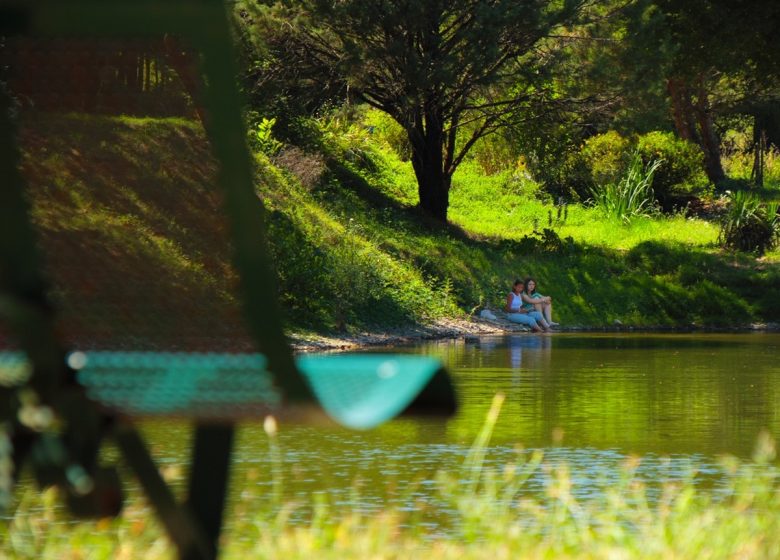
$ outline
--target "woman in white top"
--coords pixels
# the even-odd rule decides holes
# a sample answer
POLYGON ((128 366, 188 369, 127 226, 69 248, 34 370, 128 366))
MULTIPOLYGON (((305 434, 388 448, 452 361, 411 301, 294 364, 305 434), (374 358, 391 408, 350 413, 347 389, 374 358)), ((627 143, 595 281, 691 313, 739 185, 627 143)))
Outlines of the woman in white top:
POLYGON ((508 294, 505 308, 508 320, 514 322, 528 326, 535 332, 539 331, 543 332, 549 329, 549 326, 540 312, 523 308, 522 294, 524 290, 524 282, 520 280, 516 280, 513 285, 512 291, 508 294))

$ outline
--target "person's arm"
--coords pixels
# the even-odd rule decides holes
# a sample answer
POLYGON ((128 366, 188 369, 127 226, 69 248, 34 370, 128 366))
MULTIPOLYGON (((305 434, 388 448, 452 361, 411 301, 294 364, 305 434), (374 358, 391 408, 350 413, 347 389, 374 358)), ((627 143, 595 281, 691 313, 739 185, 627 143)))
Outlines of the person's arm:
POLYGON ((551 297, 547 296, 543 296, 535 298, 527 295, 525 292, 521 292, 521 297, 522 301, 532 304, 545 303, 551 303, 551 297))
POLYGON ((513 299, 512 297, 512 293, 508 293, 505 306, 505 311, 510 313, 514 311, 511 310, 511 304, 513 299))

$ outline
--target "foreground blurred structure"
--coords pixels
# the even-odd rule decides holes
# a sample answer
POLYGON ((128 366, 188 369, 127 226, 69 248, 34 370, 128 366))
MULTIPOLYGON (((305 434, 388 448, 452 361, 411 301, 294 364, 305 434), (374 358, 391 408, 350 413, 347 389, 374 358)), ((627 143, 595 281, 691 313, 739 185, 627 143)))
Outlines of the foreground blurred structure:
MULTIPOLYGON (((212 558, 217 555, 235 422, 272 413, 317 421, 323 413, 355 429, 372 427, 402 412, 451 413, 455 406, 452 388, 437 359, 379 355, 307 357, 295 360, 283 332, 265 239, 262 204, 254 192, 251 158, 246 146, 229 29, 223 4, 216 0, 154 2, 138 0, 109 2, 87 1, 0 2, 4 58, 8 70, 0 96, 0 170, 5 181, 0 190, 0 320, 4 334, 0 356, 0 413, 17 480, 21 465, 29 464, 40 486, 59 485, 73 514, 92 516, 116 515, 122 507, 122 490, 116 468, 99 464, 99 449, 105 440, 112 437, 152 503, 182 558, 212 558), (197 115, 204 125, 218 166, 218 181, 247 333, 256 351, 242 351, 216 344, 212 348, 206 335, 198 345, 156 343, 151 337, 125 338, 120 349, 110 347, 111 337, 86 336, 76 341, 90 348, 73 348, 74 340, 63 333, 51 287, 59 279, 45 277, 47 255, 20 169, 15 130, 19 116, 33 111, 42 120, 52 111, 197 115), (187 499, 180 504, 166 485, 132 419, 159 415, 189 418, 196 426, 187 499)), ((102 274, 101 266, 113 266, 127 257, 84 237, 70 240, 75 251, 68 268, 79 281, 102 274), (108 253, 105 261, 90 261, 96 250, 108 253)), ((123 318, 116 302, 105 301, 104 313, 89 320, 105 329, 123 318)), ((143 283, 138 293, 153 300, 159 278, 129 278, 128 283, 143 283)), ((146 308, 146 322, 163 321, 166 309, 146 308)), ((5 480, 6 500, 10 500, 9 480, 5 480)))

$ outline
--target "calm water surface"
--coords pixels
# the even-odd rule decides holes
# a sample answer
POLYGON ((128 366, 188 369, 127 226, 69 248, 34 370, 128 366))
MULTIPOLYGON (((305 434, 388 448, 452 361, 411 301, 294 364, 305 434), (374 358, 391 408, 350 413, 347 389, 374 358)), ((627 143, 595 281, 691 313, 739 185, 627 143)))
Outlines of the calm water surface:
MULTIPOLYGON (((780 334, 696 335, 613 334, 603 335, 561 334, 549 336, 517 335, 431 343, 395 351, 440 355, 450 370, 459 394, 460 410, 451 420, 397 419, 371 432, 355 432, 332 426, 281 426, 278 438, 283 467, 285 497, 310 505, 313 493, 327 492, 336 503, 369 513, 390 504, 411 509, 425 503, 440 509, 433 479, 438 468, 456 472, 481 426, 494 394, 504 393, 506 398, 487 459, 496 468, 515 460, 520 449, 542 449, 548 462, 567 462, 572 469, 576 492, 583 497, 597 493, 619 475, 619 468, 628 455, 641 456, 640 475, 653 482, 680 478, 695 467, 703 485, 718 485, 718 455, 733 454, 748 460, 761 429, 780 437, 780 334)), ((267 491, 272 483, 268 438, 259 425, 241 426, 234 459, 233 497, 248 490, 267 491)), ((159 461, 173 465, 186 463, 191 429, 181 424, 163 423, 144 426, 159 461)), ((545 484, 542 472, 528 483, 527 492, 536 492, 545 484)))

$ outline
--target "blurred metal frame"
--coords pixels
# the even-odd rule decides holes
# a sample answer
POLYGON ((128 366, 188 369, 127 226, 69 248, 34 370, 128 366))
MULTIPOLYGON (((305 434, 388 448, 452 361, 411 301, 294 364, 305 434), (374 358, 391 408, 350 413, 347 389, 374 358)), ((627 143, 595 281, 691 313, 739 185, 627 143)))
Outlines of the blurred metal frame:
MULTIPOLYGON (((65 362, 65 351, 54 330, 54 310, 49 301, 24 191, 24 181, 20 174, 8 93, 0 91, 0 168, 4 183, 0 188, 0 316, 9 326, 34 367, 30 383, 43 404, 54 408, 68 426, 68 437, 56 444, 67 459, 93 473, 101 439, 110 434, 116 439, 124 457, 140 481, 182 558, 195 559, 217 557, 234 431, 233 423, 197 423, 186 505, 178 504, 158 471, 140 435, 131 424, 101 412, 85 396, 65 362)), ((251 159, 246 143, 229 24, 222 0, 39 0, 18 1, 0 0, 0 35, 116 37, 171 34, 183 39, 200 53, 204 80, 202 103, 206 113, 205 126, 219 165, 219 182, 223 189, 225 211, 230 221, 235 267, 239 273, 246 318, 259 350, 265 354, 272 372, 287 401, 306 402, 313 400, 310 389, 295 366, 282 326, 266 243, 262 204, 254 192, 251 159)), ((33 445, 37 434, 20 430, 14 437, 17 465, 33 445)))

